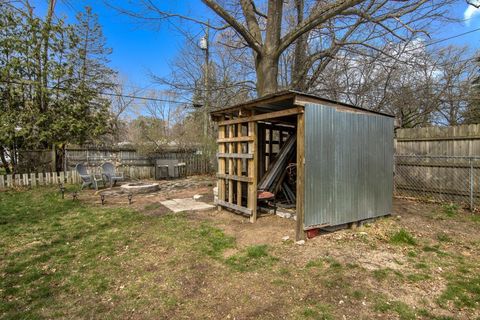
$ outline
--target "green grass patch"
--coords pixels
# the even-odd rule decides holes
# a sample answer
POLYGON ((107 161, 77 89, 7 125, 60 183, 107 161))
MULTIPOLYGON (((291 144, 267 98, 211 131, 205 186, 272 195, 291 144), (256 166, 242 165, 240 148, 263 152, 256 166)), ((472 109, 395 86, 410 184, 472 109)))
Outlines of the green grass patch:
POLYGON ((324 262, 323 259, 319 258, 317 259, 309 260, 305 266, 307 269, 314 268, 322 268, 324 266, 324 262))
POLYGON ((327 257, 323 260, 327 263, 328 263, 329 268, 335 270, 339 271, 340 270, 343 268, 342 264, 332 257, 327 257))
POLYGON ((228 236, 226 236, 222 230, 205 223, 203 223, 197 232, 199 237, 203 240, 198 244, 202 252, 211 257, 216 258, 220 258, 224 250, 235 246, 235 238, 228 236))
POLYGON ((111 270, 106 261, 128 245, 131 238, 137 236, 137 230, 131 229, 129 233, 120 231, 142 223, 143 217, 129 209, 109 209, 88 207, 77 201, 63 200, 55 189, 35 190, 20 192, 8 192, 0 193, 0 253, 4 259, 0 265, 0 273, 4 273, 4 279, 0 283, 0 294, 2 302, 0 306, 0 314, 5 314, 7 318, 43 318, 42 309, 48 307, 53 308, 62 303, 55 298, 67 292, 76 292, 88 295, 92 293, 101 294, 111 287, 112 279, 109 275, 111 270))
POLYGON ((149 203, 151 204, 147 204, 144 208, 144 210, 149 211, 155 210, 160 208, 163 206, 159 203, 149 203))
POLYGON ((406 278, 407 278, 408 281, 413 282, 418 282, 427 280, 431 278, 430 275, 421 273, 411 273, 413 274, 408 274, 406 278))
POLYGON ((458 214, 459 206, 456 204, 451 203, 451 204, 444 205, 442 208, 443 212, 446 216, 451 217, 455 216, 458 214))
POLYGON ((226 259, 225 263, 233 269, 237 271, 244 272, 257 270, 261 268, 268 268, 278 261, 278 258, 274 257, 269 254, 267 245, 254 245, 246 248, 241 252, 226 259))
POLYGON ((465 275, 459 274, 450 275, 448 278, 447 288, 445 290, 440 296, 438 300, 439 305, 444 305, 445 302, 449 301, 453 302, 455 306, 460 307, 468 307, 473 308, 478 307, 478 303, 480 303, 480 274, 473 272, 465 275))
POLYGON ((411 250, 407 252, 407 256, 413 258, 418 256, 417 252, 413 250, 411 250))
POLYGON ((418 262, 420 263, 416 263, 414 266, 414 268, 419 269, 429 269, 428 263, 427 265, 425 262, 418 262))
POLYGON ((417 243, 416 239, 410 233, 404 229, 400 229, 400 230, 390 235, 390 240, 389 238, 390 243, 398 245, 416 245, 417 243))
POLYGON ((437 245, 431 246, 427 245, 422 248, 422 250, 425 252, 433 252, 441 256, 446 256, 447 254, 447 253, 441 250, 439 245, 437 245))
POLYGON ((438 241, 443 242, 453 242, 452 238, 447 235, 448 234, 442 233, 438 233, 437 236, 438 241))
POLYGON ((359 300, 364 299, 362 298, 366 297, 366 294, 365 293, 359 290, 354 290, 351 294, 354 299, 359 300))
MULTIPOLYGON (((187 273, 203 274, 213 260, 224 261, 222 255, 224 250, 235 246, 234 238, 227 236, 219 229, 209 224, 189 221, 184 214, 167 214, 163 216, 148 216, 130 209, 101 207, 78 201, 72 201, 69 196, 63 200, 55 188, 37 188, 28 191, 18 192, 0 192, 0 276, 0 318, 13 319, 74 318, 91 318, 94 313, 97 318, 128 318, 132 309, 146 309, 153 304, 157 307, 150 318, 162 318, 165 312, 186 301, 177 290, 178 282, 187 273), (164 288, 157 283, 165 284, 164 288)), ((258 250, 249 250, 248 258, 266 260, 258 250)))
POLYGON ((398 301, 388 301, 384 299, 379 299, 374 306, 374 311, 385 313, 389 312, 393 312, 398 315, 400 320, 412 320, 416 319, 415 312, 406 304, 402 302, 398 301))
POLYGON ((480 223, 480 215, 478 214, 473 214, 470 216, 470 220, 476 223, 480 223))
POLYGON ((386 268, 384 269, 378 269, 373 271, 372 273, 375 279, 382 281, 386 279, 391 271, 390 269, 386 268))
POLYGON ((317 303, 317 304, 303 308, 300 313, 298 319, 305 319, 326 320, 331 320, 335 319, 333 315, 331 309, 332 309, 330 305, 323 303, 317 303))

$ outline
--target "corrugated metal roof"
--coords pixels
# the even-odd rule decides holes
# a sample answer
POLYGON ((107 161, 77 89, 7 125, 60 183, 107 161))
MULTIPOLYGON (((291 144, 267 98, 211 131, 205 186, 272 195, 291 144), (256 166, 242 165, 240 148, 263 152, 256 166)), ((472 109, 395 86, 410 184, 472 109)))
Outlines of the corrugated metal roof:
POLYGON ((305 97, 317 100, 319 103, 326 102, 357 110, 363 111, 393 118, 393 115, 368 109, 337 101, 321 97, 317 95, 291 90, 285 90, 270 94, 263 97, 251 100, 243 103, 210 112, 213 117, 218 116, 236 111, 238 109, 255 109, 264 105, 270 105, 282 108, 286 108, 292 106, 296 97, 305 97))

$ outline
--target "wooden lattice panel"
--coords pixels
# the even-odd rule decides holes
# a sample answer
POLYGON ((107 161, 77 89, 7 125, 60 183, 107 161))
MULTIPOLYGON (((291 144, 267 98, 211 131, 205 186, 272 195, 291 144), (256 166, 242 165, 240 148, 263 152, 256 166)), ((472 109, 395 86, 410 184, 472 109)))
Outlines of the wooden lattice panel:
POLYGON ((256 122, 248 122, 246 127, 244 123, 228 121, 219 122, 218 139, 218 151, 217 155, 218 159, 218 198, 217 203, 219 208, 223 207, 241 212, 250 216, 252 221, 256 221, 256 183, 257 179, 256 168, 256 122), (247 190, 247 194, 244 194, 244 190, 247 190))

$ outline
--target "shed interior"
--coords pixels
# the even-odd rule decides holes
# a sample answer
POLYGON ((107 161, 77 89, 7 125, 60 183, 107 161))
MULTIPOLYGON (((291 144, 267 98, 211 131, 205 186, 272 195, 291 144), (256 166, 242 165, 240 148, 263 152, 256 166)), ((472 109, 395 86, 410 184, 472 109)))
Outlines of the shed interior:
POLYGON ((258 216, 267 209, 274 210, 286 210, 296 215, 296 228, 297 240, 305 238, 304 218, 305 130, 304 107, 308 104, 320 104, 337 109, 343 112, 362 113, 373 113, 367 110, 294 91, 284 91, 231 107, 211 112, 212 119, 218 124, 218 173, 218 196, 216 201, 219 209, 224 208, 249 216, 251 222, 255 222, 258 216))

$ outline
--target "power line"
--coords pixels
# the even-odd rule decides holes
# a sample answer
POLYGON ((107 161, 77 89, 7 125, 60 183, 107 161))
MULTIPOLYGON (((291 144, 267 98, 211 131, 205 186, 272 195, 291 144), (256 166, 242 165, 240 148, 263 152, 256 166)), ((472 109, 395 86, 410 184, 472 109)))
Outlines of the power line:
POLYGON ((480 28, 478 28, 468 31, 452 36, 443 39, 432 41, 434 42, 430 42, 424 45, 425 47, 439 43, 456 38, 469 34, 475 32, 480 31, 480 28))
MULTIPOLYGON (((185 101, 173 100, 157 98, 138 96, 135 95, 121 94, 110 92, 98 92, 98 91, 94 93, 104 95, 117 97, 121 97, 133 99, 137 99, 150 101, 163 102, 179 104, 189 104, 190 102, 189 101, 185 101)), ((22 82, 12 81, 0 80, 0 83, 13 84, 21 85, 40 84, 40 82, 36 81, 28 81, 22 82)), ((56 87, 46 86, 46 88, 52 90, 71 91, 71 89, 60 87, 56 87)))

